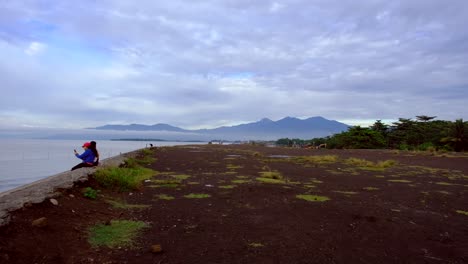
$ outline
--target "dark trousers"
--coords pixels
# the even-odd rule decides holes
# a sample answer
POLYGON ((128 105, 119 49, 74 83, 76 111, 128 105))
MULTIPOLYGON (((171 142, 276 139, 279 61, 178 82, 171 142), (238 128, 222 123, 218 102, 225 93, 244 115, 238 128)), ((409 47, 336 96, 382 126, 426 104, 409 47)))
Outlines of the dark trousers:
POLYGON ((75 170, 79 168, 88 167, 93 167, 94 165, 95 164, 90 164, 83 162, 75 166, 71 169, 71 171, 75 170))

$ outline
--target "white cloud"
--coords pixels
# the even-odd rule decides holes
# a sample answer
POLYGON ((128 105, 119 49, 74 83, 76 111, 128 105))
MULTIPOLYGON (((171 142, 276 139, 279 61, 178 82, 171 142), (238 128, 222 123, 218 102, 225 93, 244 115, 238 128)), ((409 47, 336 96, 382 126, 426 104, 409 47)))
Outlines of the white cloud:
POLYGON ((461 0, 451 0, 449 4, 433 0, 398 1, 368 0, 359 1, 321 0, 313 4, 305 0, 278 1, 264 0, 208 1, 201 3, 179 0, 167 2, 141 1, 137 5, 121 0, 72 2, 64 1, 46 7, 48 0, 41 5, 20 0, 0 11, 0 87, 4 96, 0 100, 0 116, 18 119, 18 124, 75 124, 79 126, 99 125, 112 121, 149 124, 162 122, 188 127, 236 124, 242 121, 254 121, 264 117, 278 119, 287 116, 321 116, 337 120, 353 120, 392 119, 426 113, 449 119, 468 118, 467 109, 457 105, 466 105, 468 78, 467 26, 468 2, 461 0))
POLYGON ((273 13, 277 12, 286 6, 277 2, 272 2, 274 3, 271 3, 269 10, 269 11, 273 13))
POLYGON ((47 47, 47 45, 43 43, 37 42, 31 42, 27 48, 26 48, 24 52, 28 55, 32 56, 39 55, 45 51, 47 47))

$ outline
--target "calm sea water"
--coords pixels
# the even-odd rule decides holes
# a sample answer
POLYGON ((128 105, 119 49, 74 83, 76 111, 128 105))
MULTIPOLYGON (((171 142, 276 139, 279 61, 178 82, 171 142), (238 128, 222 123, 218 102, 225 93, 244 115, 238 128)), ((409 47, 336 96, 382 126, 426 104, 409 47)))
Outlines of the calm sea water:
MULTIPOLYGON (((8 190, 61 172, 70 170, 74 166, 82 161, 75 157, 72 150, 75 149, 80 153, 84 152, 81 147, 84 142, 80 140, 57 140, 13 139, 0 139, 0 145, 2 150, 0 153, 0 192, 8 190)), ((185 142, 155 142, 133 141, 119 141, 99 140, 97 146, 101 160, 127 152, 148 147, 150 142, 155 146, 167 146, 193 144, 185 142)))

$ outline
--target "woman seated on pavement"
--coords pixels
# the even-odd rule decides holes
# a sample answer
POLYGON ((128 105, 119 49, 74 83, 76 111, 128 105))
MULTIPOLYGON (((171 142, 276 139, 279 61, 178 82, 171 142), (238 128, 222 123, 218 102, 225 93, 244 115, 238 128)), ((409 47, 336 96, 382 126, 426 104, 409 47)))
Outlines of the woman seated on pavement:
POLYGON ((75 156, 83 161, 82 163, 78 164, 71 169, 72 171, 83 167, 91 167, 95 166, 96 158, 97 160, 99 156, 97 150, 95 146, 95 142, 94 141, 94 146, 89 142, 85 142, 82 147, 85 151, 80 155, 76 150, 74 150, 75 156))

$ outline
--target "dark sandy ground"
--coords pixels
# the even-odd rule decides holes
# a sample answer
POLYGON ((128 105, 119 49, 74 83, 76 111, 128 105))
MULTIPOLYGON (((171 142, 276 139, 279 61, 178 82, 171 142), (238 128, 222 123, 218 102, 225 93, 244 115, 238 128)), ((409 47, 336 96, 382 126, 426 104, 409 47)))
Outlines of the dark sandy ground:
POLYGON ((80 190, 87 186, 99 188, 92 179, 69 190, 60 190, 57 207, 48 201, 13 212, 12 223, 0 228, 0 263, 416 263, 468 263, 468 158, 464 156, 445 155, 439 156, 383 150, 322 150, 275 148, 245 145, 198 145, 158 148, 155 152, 156 161, 148 166, 158 172, 140 191, 129 193, 113 193, 102 190, 98 200, 84 198, 80 190), (137 246, 133 248, 93 248, 88 242, 88 228, 97 223, 103 223, 116 219, 127 219, 147 222, 151 226, 137 238, 137 246), (395 160, 397 164, 385 169, 345 164, 348 158, 366 159, 373 162, 395 160), (114 209, 106 200, 111 198, 147 207, 136 209, 114 209), (272 183, 261 178, 261 172, 280 173, 284 181, 272 183), (41 217, 47 217, 47 227, 32 227, 30 222, 41 217), (301 195, 312 195, 329 199, 323 202, 300 199, 301 195), (151 253, 151 246, 157 244, 162 247, 162 253, 151 253), (323 156, 334 156, 335 160, 325 164, 323 156), (190 194, 203 194, 206 198, 186 198, 190 194), (181 184, 163 184, 165 180, 179 180, 181 184))

